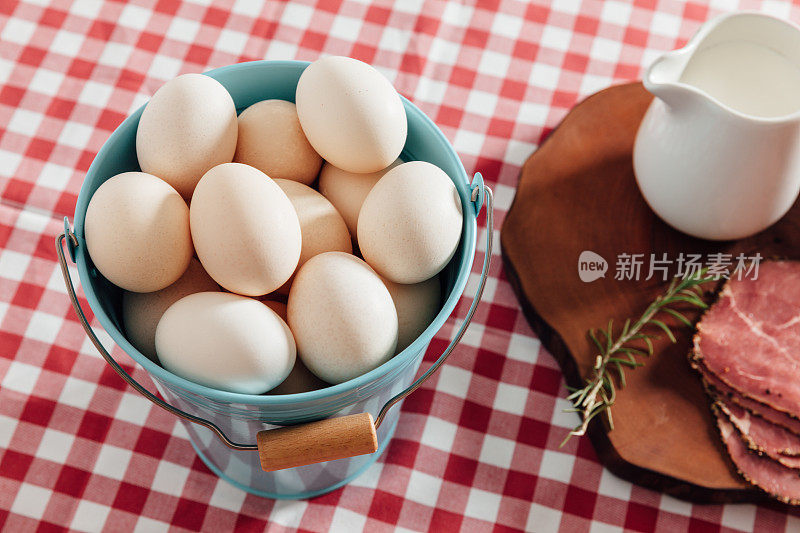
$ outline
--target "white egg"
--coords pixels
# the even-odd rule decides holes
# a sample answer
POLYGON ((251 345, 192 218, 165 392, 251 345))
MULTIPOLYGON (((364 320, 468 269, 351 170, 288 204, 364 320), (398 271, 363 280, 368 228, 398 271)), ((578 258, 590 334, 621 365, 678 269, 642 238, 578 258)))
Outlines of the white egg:
POLYGON ((299 357, 314 374, 329 383, 341 383, 374 369, 393 356, 397 342, 398 326, 397 314, 390 294, 377 274, 359 258, 343 252, 327 252, 312 257, 298 270, 289 295, 287 310, 289 324, 297 343, 299 357))
POLYGON ((336 166, 349 172, 364 173, 380 171, 390 165, 401 153, 407 137, 407 119, 401 98, 389 81, 379 72, 369 65, 355 59, 338 56, 328 56, 314 62, 305 69, 298 82, 296 92, 296 103, 299 120, 309 142, 324 159, 336 166))
POLYGON ((126 172, 115 176, 104 182, 91 197, 85 216, 84 233, 88 252, 97 269, 111 282, 126 290, 136 292, 150 292, 162 289, 177 281, 188 267, 193 251, 189 225, 189 208, 173 187, 155 176, 140 172, 126 172))
MULTIPOLYGON (((301 183, 289 180, 277 179, 275 181, 291 201, 300 222, 302 241, 301 252, 297 268, 301 267, 307 260, 317 254, 329 251, 340 251, 352 253, 352 241, 346 225, 336 208, 323 196, 315 190, 301 183)), ((292 277, 274 292, 280 295, 288 295, 293 279, 292 277)))
POLYGON ((328 387, 330 385, 323 381, 309 371, 300 358, 298 357, 292 370, 288 377, 279 385, 269 392, 271 394, 294 394, 306 392, 328 387))
POLYGON ((276 178, 275 182, 287 196, 295 209, 300 223, 302 239, 301 252, 298 264, 298 268, 304 264, 310 258, 323 252, 334 251, 352 252, 352 242, 346 224, 337 210, 325 197, 315 190, 298 182, 276 178))
POLYGON ((169 81, 159 88, 145 107, 138 124, 136 139, 137 157, 142 170, 157 176, 173 186, 186 200, 190 199, 196 184, 206 171, 219 164, 232 161, 236 147, 238 130, 236 112, 233 100, 225 88, 213 78, 199 74, 186 74, 169 81))
POLYGON ((146 293, 124 292, 122 300, 122 310, 123 322, 127 338, 135 347, 150 359, 156 360, 155 333, 158 322, 168 308, 177 301, 187 295, 199 292, 218 291, 219 287, 205 271, 197 259, 192 258, 186 271, 177 281, 162 290, 146 293))
POLYGON ((398 317, 398 342, 396 350, 398 353, 403 350, 419 337, 422 332, 429 326, 438 313, 441 307, 441 289, 438 275, 430 279, 417 284, 399 284, 384 278, 383 280, 392 297, 398 317))
POLYGON ((342 170, 329 163, 324 163, 319 175, 318 188, 321 194, 329 200, 342 216, 353 239, 357 238, 357 224, 359 212, 364 200, 373 187, 386 172, 403 162, 398 158, 388 167, 377 172, 358 174, 342 170))
POLYGON ((461 201, 455 186, 446 173, 433 164, 422 161, 412 161, 397 166, 385 174, 372 189, 363 203, 358 220, 358 241, 360 250, 366 262, 381 275, 396 283, 413 284, 429 279, 440 272, 452 258, 459 244, 463 224, 461 201))
POLYGON ((249 394, 263 394, 283 382, 295 365, 296 347, 292 334, 285 322, 271 309, 257 300, 225 292, 201 292, 184 297, 169 307, 158 323, 155 339, 157 354, 164 368, 177 375, 201 385, 225 391, 249 394))
POLYGON ((239 163, 226 163, 213 168, 204 175, 197 185, 190 207, 191 232, 198 258, 211 277, 224 288, 232 292, 249 296, 258 296, 272 292, 288 280, 295 270, 301 253, 301 230, 297 214, 288 197, 274 181, 255 168, 239 163))
POLYGON ((234 161, 251 165, 274 179, 286 179, 309 185, 316 179, 322 164, 322 159, 308 142, 298 120, 295 104, 284 100, 271 99, 258 102, 245 109, 238 117, 238 138, 234 161))

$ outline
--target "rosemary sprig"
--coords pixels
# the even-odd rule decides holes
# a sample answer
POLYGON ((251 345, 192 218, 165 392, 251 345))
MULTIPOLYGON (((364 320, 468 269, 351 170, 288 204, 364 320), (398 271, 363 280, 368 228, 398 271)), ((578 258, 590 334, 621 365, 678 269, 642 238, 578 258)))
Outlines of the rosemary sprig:
POLYGON ((617 390, 614 377, 618 379, 620 388, 625 388, 625 368, 634 369, 645 364, 636 358, 653 355, 653 340, 659 337, 656 332, 661 331, 674 343, 676 339, 669 326, 661 319, 663 314, 670 315, 688 327, 693 327, 690 320, 673 306, 682 304, 703 309, 708 307, 702 298, 703 289, 699 286, 714 278, 707 277, 707 269, 702 269, 690 276, 673 278, 666 292, 655 299, 635 322, 626 319, 618 338, 614 339, 613 320, 609 321, 606 329, 589 329, 588 336, 598 351, 591 377, 587 379, 584 387, 579 389, 569 387, 570 393, 567 398, 573 406, 565 411, 581 413, 582 423, 569 432, 561 445, 562 446, 573 436, 581 436, 585 434, 591 420, 602 413, 606 413, 610 429, 614 428, 611 407, 615 402, 617 390))

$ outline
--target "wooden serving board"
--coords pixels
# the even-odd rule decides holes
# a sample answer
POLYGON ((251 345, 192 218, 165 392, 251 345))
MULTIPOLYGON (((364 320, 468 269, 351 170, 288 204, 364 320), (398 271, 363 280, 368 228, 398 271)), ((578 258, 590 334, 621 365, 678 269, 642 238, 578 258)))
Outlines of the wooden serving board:
MULTIPOLYGON (((612 87, 593 95, 575 107, 522 168, 517 193, 500 233, 505 267, 529 322, 561 366, 569 386, 582 386, 582 376, 588 376, 596 355, 587 336, 587 329, 604 327, 612 317, 619 326, 628 318, 636 318, 667 285, 658 275, 649 281, 615 280, 615 270, 618 254, 645 254, 644 279, 651 252, 676 260, 680 254, 725 252, 796 258, 800 250, 800 207, 796 206, 778 224, 751 238, 733 242, 711 242, 688 237, 665 224, 647 206, 636 185, 632 164, 632 150, 636 131, 652 98, 639 83, 612 87), (593 251, 609 261, 606 277, 585 283, 578 277, 578 257, 585 250, 593 251)), ((655 343, 655 353, 641 369, 627 371, 627 387, 619 393, 612 411, 616 429, 609 431, 606 422, 595 419, 588 434, 602 462, 615 474, 630 481, 696 502, 763 501, 764 495, 741 480, 727 457, 714 424, 701 383, 687 361, 692 332, 686 326, 674 328, 679 341, 673 345, 665 337, 655 343)))

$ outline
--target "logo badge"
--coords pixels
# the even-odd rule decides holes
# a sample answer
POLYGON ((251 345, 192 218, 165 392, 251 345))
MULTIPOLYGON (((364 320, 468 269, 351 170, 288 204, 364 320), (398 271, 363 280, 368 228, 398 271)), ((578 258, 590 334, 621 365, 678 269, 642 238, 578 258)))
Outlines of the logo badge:
POLYGON ((578 272, 580 279, 584 282, 592 282, 600 278, 604 278, 608 268, 608 263, 604 258, 595 252, 586 250, 581 253, 578 260, 578 272))

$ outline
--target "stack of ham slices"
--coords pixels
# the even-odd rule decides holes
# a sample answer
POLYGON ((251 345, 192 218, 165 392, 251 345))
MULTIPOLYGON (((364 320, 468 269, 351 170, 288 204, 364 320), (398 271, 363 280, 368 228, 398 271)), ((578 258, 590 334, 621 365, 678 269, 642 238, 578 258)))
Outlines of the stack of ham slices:
POLYGON ((769 261, 761 264, 756 278, 730 279, 724 286, 717 301, 705 314, 697 326, 691 363, 700 373, 710 397, 720 434, 734 464, 747 480, 785 503, 800 504, 800 261, 769 261))

